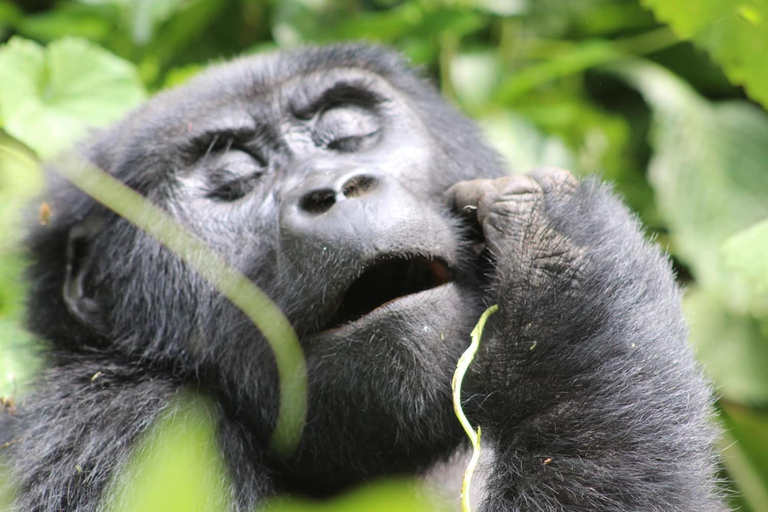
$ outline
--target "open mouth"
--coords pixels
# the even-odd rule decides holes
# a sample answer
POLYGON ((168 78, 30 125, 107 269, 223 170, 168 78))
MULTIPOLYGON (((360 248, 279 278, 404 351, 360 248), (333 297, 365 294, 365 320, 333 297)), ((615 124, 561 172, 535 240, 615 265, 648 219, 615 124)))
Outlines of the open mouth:
POLYGON ((445 284, 451 280, 451 271, 445 263, 439 260, 422 257, 411 257, 407 258, 392 258, 381 261, 367 268, 352 284, 345 294, 334 316, 326 328, 331 329, 359 319, 369 313, 399 298, 431 289, 445 284))

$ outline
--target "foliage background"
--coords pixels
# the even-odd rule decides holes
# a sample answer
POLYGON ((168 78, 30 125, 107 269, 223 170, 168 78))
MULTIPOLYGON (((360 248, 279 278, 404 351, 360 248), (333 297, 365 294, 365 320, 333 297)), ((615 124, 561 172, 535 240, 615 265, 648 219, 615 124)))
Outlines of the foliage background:
MULTIPOLYGON (((768 114, 768 0, 352 0, 0 0, 0 91, 0 394, 7 409, 35 376, 36 360, 30 338, 19 325, 23 314, 23 259, 18 243, 23 232, 22 208, 41 187, 42 177, 37 161, 54 156, 95 127, 106 125, 155 91, 181 83, 209 63, 238 55, 303 44, 362 39, 396 46, 437 83, 447 98, 482 124, 489 141, 508 158, 513 173, 541 164, 563 166, 581 174, 596 173, 611 181, 645 222, 650 234, 673 255, 679 279, 686 289, 685 305, 697 354, 719 389, 718 413, 724 426, 724 474, 734 489, 733 505, 756 512, 768 510, 768 114)), ((210 423, 200 419, 181 423, 179 436, 205 436, 210 423)), ((368 503, 392 504, 393 493, 388 489, 368 503)), ((45 221, 48 205, 36 205, 32 221, 45 221)), ((196 463, 208 470, 218 462, 204 453, 196 463)), ((195 415, 183 406, 179 416, 195 415)), ((173 446, 172 435, 160 446, 173 446)))

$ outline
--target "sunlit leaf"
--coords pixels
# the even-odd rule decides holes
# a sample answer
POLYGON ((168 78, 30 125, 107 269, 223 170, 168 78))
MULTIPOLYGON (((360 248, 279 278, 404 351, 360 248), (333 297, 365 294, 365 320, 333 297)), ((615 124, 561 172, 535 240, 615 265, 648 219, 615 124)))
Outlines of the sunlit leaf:
POLYGON ((642 0, 643 4, 651 8, 660 20, 670 24, 680 37, 693 40, 708 51, 723 67, 730 80, 737 84, 742 84, 751 96, 768 108, 768 67, 765 62, 768 51, 768 0, 678 0, 672 2, 668 0, 642 0))
POLYGON ((103 126, 119 118, 143 99, 145 94, 134 67, 129 63, 86 41, 72 38, 57 40, 46 49, 33 42, 16 37, 0 49, 0 112, 5 130, 46 158, 67 147, 84 135, 89 127, 103 126))

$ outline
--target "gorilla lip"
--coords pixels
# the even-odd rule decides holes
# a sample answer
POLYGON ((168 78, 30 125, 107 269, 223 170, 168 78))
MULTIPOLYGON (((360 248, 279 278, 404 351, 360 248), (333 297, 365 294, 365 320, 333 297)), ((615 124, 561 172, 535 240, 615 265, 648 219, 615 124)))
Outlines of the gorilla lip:
POLYGON ((420 256, 392 257, 376 261, 362 272, 346 291, 326 329, 334 329, 344 324, 353 322, 382 307, 401 298, 435 288, 452 281, 452 273, 448 265, 440 259, 420 256))

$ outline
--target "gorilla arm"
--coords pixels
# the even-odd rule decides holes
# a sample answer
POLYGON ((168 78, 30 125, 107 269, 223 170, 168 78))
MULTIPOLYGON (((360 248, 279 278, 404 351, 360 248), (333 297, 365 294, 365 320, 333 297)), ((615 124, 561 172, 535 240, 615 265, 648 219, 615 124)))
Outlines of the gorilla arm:
POLYGON ((486 301, 500 304, 499 312, 489 319, 481 346, 465 387, 471 397, 466 408, 483 429, 483 449, 493 453, 485 494, 485 511, 594 510, 608 511, 667 510, 725 511, 715 488, 711 447, 714 436, 709 420, 710 394, 687 345, 687 332, 680 309, 680 296, 667 259, 643 238, 637 222, 607 188, 592 180, 580 183, 565 171, 545 169, 523 176, 461 182, 448 190, 448 201, 457 211, 476 217, 494 265, 486 301))

